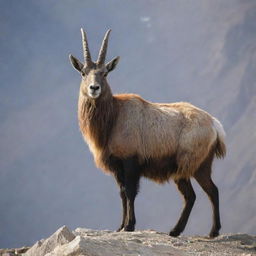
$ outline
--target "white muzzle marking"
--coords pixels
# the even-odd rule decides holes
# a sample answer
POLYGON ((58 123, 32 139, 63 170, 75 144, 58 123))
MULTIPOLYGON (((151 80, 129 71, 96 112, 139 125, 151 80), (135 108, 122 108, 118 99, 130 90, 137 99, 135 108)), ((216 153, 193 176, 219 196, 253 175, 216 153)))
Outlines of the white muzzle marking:
POLYGON ((88 94, 91 98, 95 98, 94 99, 99 97, 101 93, 101 87, 99 86, 100 87, 96 90, 89 88, 88 90, 88 94))

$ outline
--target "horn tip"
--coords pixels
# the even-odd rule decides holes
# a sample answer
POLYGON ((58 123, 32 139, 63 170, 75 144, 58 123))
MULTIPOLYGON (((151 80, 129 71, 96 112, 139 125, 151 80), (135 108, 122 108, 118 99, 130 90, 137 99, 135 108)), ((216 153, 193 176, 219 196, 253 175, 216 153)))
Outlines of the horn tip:
POLYGON ((68 55, 70 61, 73 62, 74 58, 75 59, 73 55, 71 54, 68 55))

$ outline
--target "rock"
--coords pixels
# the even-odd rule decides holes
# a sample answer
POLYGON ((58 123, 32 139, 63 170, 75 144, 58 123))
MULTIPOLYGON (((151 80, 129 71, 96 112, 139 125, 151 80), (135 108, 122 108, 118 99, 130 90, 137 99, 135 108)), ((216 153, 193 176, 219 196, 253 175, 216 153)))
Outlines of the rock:
POLYGON ((201 255, 212 256, 239 256, 251 256, 256 255, 256 237, 245 234, 230 234, 222 235, 214 239, 196 236, 194 237, 188 237, 182 236, 177 238, 171 237, 166 234, 150 230, 130 232, 114 232, 103 230, 92 230, 83 228, 79 228, 72 232, 68 228, 64 226, 57 231, 51 236, 45 240, 39 241, 24 254, 24 256, 111 256, 119 255, 122 256, 155 256, 153 255, 169 256, 173 255, 178 256, 197 256, 201 255))
POLYGON ((21 255, 21 254, 26 252, 30 247, 21 247, 23 248, 7 249, 0 249, 0 256, 14 256, 21 255))
POLYGON ((75 237, 75 235, 65 226, 63 226, 55 232, 55 233, 45 240, 41 240, 39 241, 28 250, 24 255, 25 256, 44 256, 48 253, 51 252, 57 247, 61 245, 63 245, 72 241, 75 237))
POLYGON ((78 229, 73 233, 77 234, 76 238, 69 243, 62 246, 57 247, 52 253, 49 253, 45 256, 66 256, 81 255, 105 256, 124 255, 131 256, 148 255, 152 255, 171 256, 169 255, 183 256, 187 255, 178 250, 171 246, 171 241, 170 237, 164 234, 158 234, 155 232, 148 232, 150 231, 142 232, 122 232, 96 231, 78 229))
POLYGON ((30 248, 31 247, 27 247, 23 246, 25 247, 15 249, 15 254, 18 255, 16 254, 21 254, 27 252, 30 248))

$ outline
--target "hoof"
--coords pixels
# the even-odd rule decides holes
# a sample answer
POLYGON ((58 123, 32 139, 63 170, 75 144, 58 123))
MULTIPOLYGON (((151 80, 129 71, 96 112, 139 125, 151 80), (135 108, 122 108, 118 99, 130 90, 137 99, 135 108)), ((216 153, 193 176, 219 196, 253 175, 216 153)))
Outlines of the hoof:
POLYGON ((179 236, 181 232, 180 232, 176 230, 173 230, 169 232, 169 235, 173 237, 175 237, 179 236))
POLYGON ((209 238, 214 238, 218 236, 219 236, 219 231, 211 231, 209 235, 209 238))
POLYGON ((135 227, 133 226, 126 226, 125 228, 124 226, 124 231, 131 232, 135 230, 135 227))
POLYGON ((119 232, 123 230, 125 228, 121 227, 117 229, 116 232, 119 232))

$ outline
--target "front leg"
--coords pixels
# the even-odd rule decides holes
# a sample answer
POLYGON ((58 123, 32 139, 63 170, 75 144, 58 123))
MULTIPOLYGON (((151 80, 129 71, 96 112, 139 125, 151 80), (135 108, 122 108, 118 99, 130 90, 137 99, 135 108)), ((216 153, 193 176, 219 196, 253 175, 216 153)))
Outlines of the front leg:
POLYGON ((120 186, 120 195, 122 202, 122 207, 123 213, 122 222, 120 226, 117 230, 117 232, 121 231, 124 227, 126 222, 127 214, 127 200, 124 187, 122 186, 120 186))
POLYGON ((127 201, 127 212, 126 221, 124 225, 124 231, 134 231, 136 222, 134 207, 134 202, 139 189, 140 171, 138 162, 136 157, 132 157, 125 160, 123 160, 124 182, 124 189, 127 201))
POLYGON ((127 214, 127 200, 125 190, 125 182, 124 180, 125 178, 123 169, 120 169, 115 172, 115 178, 117 183, 120 188, 120 195, 122 202, 122 215, 123 215, 121 224, 119 228, 118 227, 117 232, 121 231, 124 227, 126 222, 127 214))
POLYGON ((134 231, 136 220, 134 210, 134 204, 135 198, 138 192, 139 187, 140 173, 138 161, 136 157, 132 157, 127 159, 121 160, 122 164, 117 167, 119 167, 115 172, 115 177, 118 184, 120 188, 120 196, 122 200, 123 216, 121 225, 117 231, 125 230, 123 231, 134 231))

